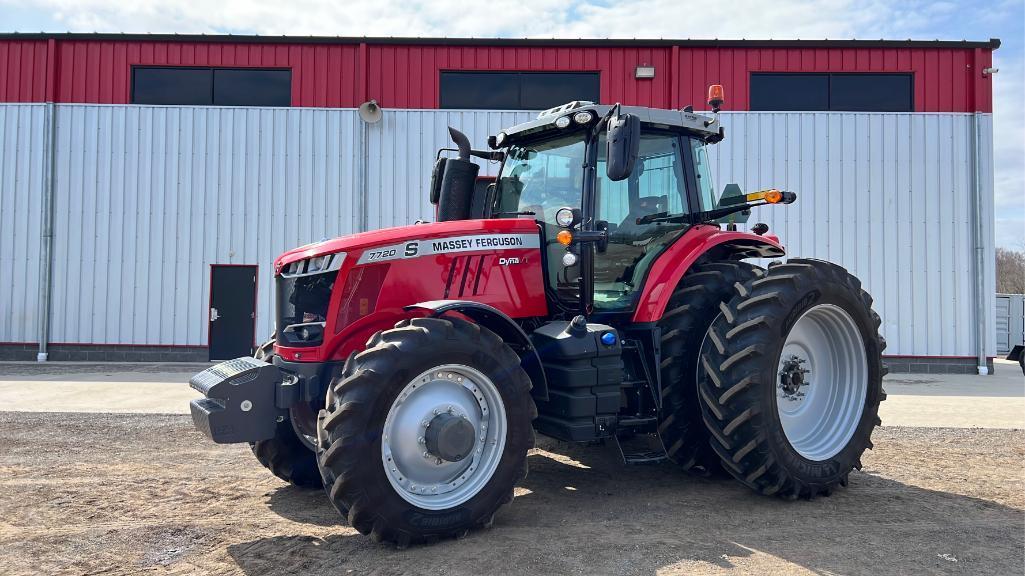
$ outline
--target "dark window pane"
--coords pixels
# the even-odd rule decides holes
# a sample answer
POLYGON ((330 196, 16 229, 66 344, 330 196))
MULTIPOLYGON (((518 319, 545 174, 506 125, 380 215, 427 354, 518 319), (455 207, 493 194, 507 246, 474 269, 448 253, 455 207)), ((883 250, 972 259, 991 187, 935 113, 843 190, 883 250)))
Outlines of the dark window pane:
POLYGON ((751 75, 750 98, 750 111, 823 111, 829 109, 829 79, 827 74, 765 74, 757 73, 751 75))
POLYGON ((440 79, 440 107, 444 109, 519 109, 519 82, 517 73, 465 72, 442 72, 440 79))
POLYGON ((571 101, 582 100, 599 102, 599 75, 595 73, 521 73, 521 98, 519 108, 529 110, 543 110, 564 104, 571 101))
POLYGON ((291 72, 287 70, 230 69, 214 69, 213 104, 224 106, 277 106, 286 107, 291 105, 291 72))
POLYGON ((830 78, 830 109, 841 111, 863 111, 904 112, 913 111, 912 90, 912 76, 908 74, 833 74, 830 78))
POLYGON ((440 79, 440 107, 444 109, 486 109, 543 110, 575 100, 599 101, 599 73, 536 73, 514 72, 442 72, 440 79))
POLYGON ((212 101, 212 73, 210 69, 168 68, 150 68, 136 67, 133 72, 132 104, 189 105, 210 105, 212 101))

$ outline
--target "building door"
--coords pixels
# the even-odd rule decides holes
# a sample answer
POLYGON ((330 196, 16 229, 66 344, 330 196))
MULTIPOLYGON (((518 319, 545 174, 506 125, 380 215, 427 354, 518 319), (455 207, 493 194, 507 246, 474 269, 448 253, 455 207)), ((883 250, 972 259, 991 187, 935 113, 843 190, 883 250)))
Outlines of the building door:
POLYGON ((252 354, 255 337, 256 283, 257 267, 245 265, 213 265, 211 271, 211 292, 208 330, 209 360, 222 360, 231 359, 252 354))

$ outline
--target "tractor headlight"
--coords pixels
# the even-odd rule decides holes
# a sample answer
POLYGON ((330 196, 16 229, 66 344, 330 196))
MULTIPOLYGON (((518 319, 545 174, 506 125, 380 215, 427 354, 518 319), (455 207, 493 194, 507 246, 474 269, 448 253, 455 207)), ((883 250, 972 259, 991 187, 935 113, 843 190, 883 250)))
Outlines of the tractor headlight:
POLYGON ((499 132, 495 138, 495 148, 501 148, 507 138, 507 134, 504 132, 499 132))
POLYGON ((572 251, 567 251, 562 258, 562 262, 565 267, 569 267, 575 265, 577 262, 577 257, 572 251))
POLYGON ((307 273, 311 273, 320 271, 324 269, 326 264, 328 260, 328 256, 321 256, 319 257, 315 257, 310 259, 307 266, 307 273))
POLYGON ((569 126, 571 122, 570 116, 563 116, 557 119, 556 119, 554 123, 556 127, 561 129, 565 128, 569 126))
POLYGON ((300 276, 305 276, 333 271, 340 269, 345 259, 345 252, 338 253, 304 259, 293 262, 280 270, 280 274, 284 277, 289 278, 300 276))
POLYGON ((594 119, 594 113, 587 111, 582 111, 577 113, 573 116, 573 120, 578 124, 586 124, 590 122, 594 119))
POLYGON ((576 223, 574 214, 572 208, 565 207, 560 209, 556 212, 555 219, 559 226, 567 228, 571 227, 576 223))

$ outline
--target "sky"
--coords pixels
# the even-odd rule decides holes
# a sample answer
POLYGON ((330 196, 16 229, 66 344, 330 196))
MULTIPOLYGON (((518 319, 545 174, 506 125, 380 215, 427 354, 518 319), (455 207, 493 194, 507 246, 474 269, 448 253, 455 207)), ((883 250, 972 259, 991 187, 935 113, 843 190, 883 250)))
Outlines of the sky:
POLYGON ((360 1, 280 0, 131 0, 0 0, 0 32, 91 32, 375 36, 526 37, 558 38, 883 39, 1002 40, 1002 47, 995 52, 994 138, 996 245, 1025 251, 1025 12, 1025 0, 967 1, 822 0, 818 2, 745 0, 730 1, 648 0, 583 1, 579 0, 517 0, 513 2, 472 3, 461 0, 364 0, 360 1))

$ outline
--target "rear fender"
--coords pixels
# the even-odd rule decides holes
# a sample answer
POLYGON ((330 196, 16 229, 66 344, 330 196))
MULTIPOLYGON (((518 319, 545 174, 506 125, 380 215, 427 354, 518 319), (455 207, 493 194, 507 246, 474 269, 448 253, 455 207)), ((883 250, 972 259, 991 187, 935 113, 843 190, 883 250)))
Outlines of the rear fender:
POLYGON ((633 322, 656 322, 660 320, 679 281, 698 260, 704 258, 711 260, 739 260, 747 258, 771 258, 785 255, 785 250, 774 235, 760 236, 752 233, 724 231, 715 226, 699 225, 689 229, 656 259, 649 272, 633 316, 633 322))
POLYGON ((458 313, 495 333, 506 343, 512 345, 521 359, 521 364, 533 383, 532 396, 540 400, 548 401, 548 386, 539 355, 525 331, 511 318, 496 308, 479 302, 460 300, 437 300, 410 305, 404 309, 408 312, 422 311, 431 317, 440 317, 447 313, 458 313))

